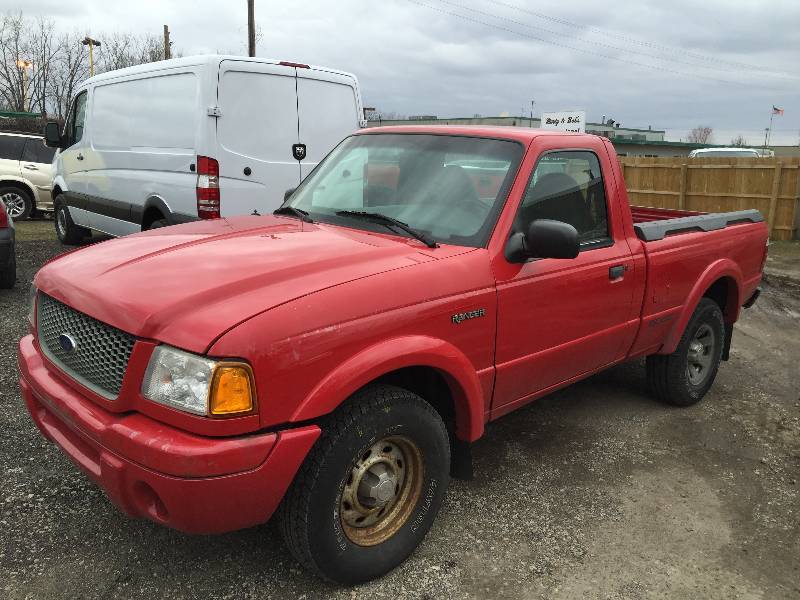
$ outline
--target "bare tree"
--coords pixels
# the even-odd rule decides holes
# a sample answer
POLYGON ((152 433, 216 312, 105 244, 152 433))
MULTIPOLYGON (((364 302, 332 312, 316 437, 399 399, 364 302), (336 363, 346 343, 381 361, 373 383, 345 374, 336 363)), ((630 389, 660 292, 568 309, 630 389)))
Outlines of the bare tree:
POLYGON ((52 83, 49 89, 49 106, 59 120, 65 119, 69 103, 79 83, 88 77, 89 72, 88 57, 85 49, 81 42, 83 36, 75 31, 71 33, 62 34, 58 42, 59 51, 54 60, 52 83))
POLYGON ((112 33, 101 36, 103 43, 98 53, 96 72, 104 72, 128 67, 140 64, 158 61, 164 59, 163 39, 152 34, 136 35, 128 33, 112 33))
POLYGON ((704 125, 699 125, 690 131, 687 137, 687 141, 693 143, 699 143, 701 144, 710 143, 713 131, 712 127, 704 125))
POLYGON ((744 147, 749 146, 748 142, 744 137, 740 134, 732 139, 731 138, 730 145, 733 147, 744 147))
POLYGON ((24 29, 25 22, 21 12, 17 14, 7 14, 0 16, 0 95, 3 104, 7 109, 15 111, 23 111, 25 107, 25 84, 24 80, 27 75, 24 69, 18 66, 19 61, 28 60, 27 55, 28 51, 24 29))

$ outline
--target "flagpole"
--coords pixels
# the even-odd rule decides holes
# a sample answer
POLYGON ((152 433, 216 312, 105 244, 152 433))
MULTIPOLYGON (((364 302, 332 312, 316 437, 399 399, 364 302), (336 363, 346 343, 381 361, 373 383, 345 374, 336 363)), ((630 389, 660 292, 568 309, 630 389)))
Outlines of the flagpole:
MULTIPOLYGON (((769 143, 772 138, 772 121, 775 117, 775 107, 773 107, 769 114, 769 128, 767 131, 767 146, 769 146, 769 143)), ((766 150, 767 149, 765 145, 764 150, 766 150)))

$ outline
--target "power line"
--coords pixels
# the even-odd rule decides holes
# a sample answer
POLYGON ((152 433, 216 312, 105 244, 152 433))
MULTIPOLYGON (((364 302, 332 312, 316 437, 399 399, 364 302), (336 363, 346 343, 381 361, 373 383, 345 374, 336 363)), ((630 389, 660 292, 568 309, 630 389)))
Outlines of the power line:
POLYGON ((541 13, 499 0, 487 0, 491 3, 508 8, 542 19, 584 31, 588 31, 627 42, 633 44, 667 52, 682 54, 698 60, 709 62, 714 62, 737 68, 784 75, 794 77, 793 73, 777 70, 770 70, 763 67, 741 62, 728 60, 693 52, 680 48, 639 39, 596 27, 577 23, 561 18, 541 13))
POLYGON ((498 30, 504 31, 522 37, 539 41, 546 44, 569 49, 579 52, 645 68, 656 70, 662 73, 666 72, 678 75, 734 85, 742 85, 742 83, 699 74, 689 73, 661 66, 638 62, 615 56, 601 53, 550 40, 540 37, 520 32, 516 30, 472 18, 468 16, 426 4, 417 0, 406 0, 411 3, 434 11, 498 30))
MULTIPOLYGON (((713 69, 726 72, 737 72, 736 70, 710 66, 699 65, 695 63, 681 60, 675 58, 658 56, 651 53, 612 45, 597 41, 591 40, 583 39, 579 42, 626 53, 633 54, 647 57, 658 61, 676 63, 698 68, 713 69)), ((438 0, 440 3, 448 5, 480 15, 526 28, 544 32, 556 36, 563 36, 562 32, 533 25, 495 14, 486 12, 467 6, 446 0, 438 0)), ((503 3, 499 3, 505 6, 511 6, 503 3)), ((574 40, 576 36, 571 36, 574 40)), ((523 12, 529 12, 522 9, 523 12)))

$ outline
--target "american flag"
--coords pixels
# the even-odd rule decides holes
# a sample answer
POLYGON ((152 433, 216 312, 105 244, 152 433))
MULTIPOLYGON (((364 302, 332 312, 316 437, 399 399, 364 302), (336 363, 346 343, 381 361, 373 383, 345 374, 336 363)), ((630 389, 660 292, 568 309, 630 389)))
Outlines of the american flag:
POLYGON ((781 117, 784 113, 784 109, 780 108, 777 107, 773 105, 772 110, 772 114, 775 115, 781 115, 781 117))

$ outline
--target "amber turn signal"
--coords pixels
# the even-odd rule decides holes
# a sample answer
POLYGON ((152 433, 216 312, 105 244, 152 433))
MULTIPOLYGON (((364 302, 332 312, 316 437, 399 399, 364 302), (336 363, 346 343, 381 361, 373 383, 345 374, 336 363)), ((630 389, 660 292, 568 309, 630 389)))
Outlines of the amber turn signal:
POLYGON ((226 416, 252 412, 255 405, 255 396, 252 370, 247 364, 239 364, 223 363, 218 365, 214 372, 209 400, 209 415, 214 416, 226 416))

